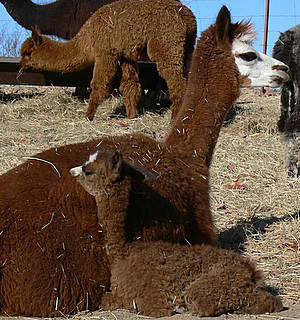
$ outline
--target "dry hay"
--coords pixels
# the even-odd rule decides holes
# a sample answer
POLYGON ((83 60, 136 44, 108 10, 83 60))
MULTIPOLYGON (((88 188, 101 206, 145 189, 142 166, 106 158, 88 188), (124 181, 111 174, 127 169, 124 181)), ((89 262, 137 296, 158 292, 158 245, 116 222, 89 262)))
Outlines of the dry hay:
MULTIPOLYGON (((300 180, 289 178, 283 162, 283 149, 277 132, 276 123, 279 116, 280 95, 270 96, 260 96, 258 90, 243 90, 240 100, 229 115, 236 116, 223 127, 217 146, 211 170, 211 204, 217 228, 220 234, 220 244, 224 247, 239 249, 257 261, 260 268, 264 270, 266 279, 272 290, 280 294, 286 307, 300 301, 300 244, 299 194, 300 180)), ((24 161, 24 157, 29 156, 54 146, 73 143, 111 134, 116 135, 139 131, 158 138, 163 137, 169 128, 170 114, 169 109, 161 114, 149 112, 136 119, 130 120, 126 118, 110 118, 112 111, 121 104, 120 99, 114 98, 99 107, 94 122, 88 122, 84 117, 87 107, 87 102, 79 102, 77 98, 71 95, 72 89, 62 88, 4 86, 0 88, 0 143, 0 174, 24 161)))

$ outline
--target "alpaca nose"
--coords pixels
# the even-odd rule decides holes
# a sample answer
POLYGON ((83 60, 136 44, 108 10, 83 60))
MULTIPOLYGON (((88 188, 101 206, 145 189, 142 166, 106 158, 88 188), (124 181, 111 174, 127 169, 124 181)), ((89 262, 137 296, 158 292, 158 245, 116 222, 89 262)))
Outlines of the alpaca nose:
POLYGON ((274 70, 280 70, 285 72, 288 73, 289 69, 290 68, 286 65, 284 64, 280 65, 275 65, 271 68, 274 70))

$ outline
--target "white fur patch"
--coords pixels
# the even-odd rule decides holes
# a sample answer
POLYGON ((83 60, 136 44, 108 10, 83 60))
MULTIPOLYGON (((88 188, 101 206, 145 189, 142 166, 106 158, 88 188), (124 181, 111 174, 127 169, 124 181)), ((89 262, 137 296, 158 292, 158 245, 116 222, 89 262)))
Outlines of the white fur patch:
POLYGON ((239 36, 235 38, 243 42, 248 44, 252 44, 256 39, 256 32, 253 30, 249 30, 249 32, 242 34, 239 36))
POLYGON ((99 151, 94 152, 96 153, 90 154, 88 161, 84 164, 86 165, 95 161, 96 161, 99 151))
POLYGON ((82 173, 82 166, 78 166, 76 167, 75 167, 71 169, 69 170, 71 171, 69 171, 71 175, 75 177, 81 175, 82 173))

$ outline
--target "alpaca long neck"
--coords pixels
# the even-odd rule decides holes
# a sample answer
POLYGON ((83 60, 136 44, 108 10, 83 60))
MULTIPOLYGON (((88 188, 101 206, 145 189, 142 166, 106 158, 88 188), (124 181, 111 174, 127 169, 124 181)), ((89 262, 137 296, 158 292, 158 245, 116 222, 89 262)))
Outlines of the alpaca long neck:
POLYGON ((202 158, 203 163, 209 167, 222 124, 227 113, 230 108, 239 95, 238 72, 234 60, 230 52, 226 54, 225 52, 217 48, 211 38, 212 30, 212 26, 199 40, 192 59, 186 92, 183 100, 183 104, 164 143, 176 149, 177 156, 183 158, 187 158, 191 161, 194 157, 199 164, 199 158, 202 158))
POLYGON ((31 66, 37 69, 46 71, 66 73, 69 72, 79 71, 92 65, 93 61, 92 61, 91 57, 93 53, 93 48, 87 48, 80 49, 78 43, 79 36, 76 37, 66 42, 62 42, 53 40, 43 36, 43 44, 36 49, 34 57, 31 60, 31 66))
POLYGON ((127 256, 129 245, 126 239, 125 226, 125 221, 127 214, 127 210, 129 202, 130 192, 130 182, 123 180, 119 184, 115 184, 112 188, 107 188, 105 193, 102 193, 101 196, 96 197, 96 200, 98 208, 98 218, 103 230, 105 239, 105 246, 109 260, 112 262, 127 256))
POLYGON ((77 26, 71 23, 74 18, 74 11, 76 8, 76 4, 79 0, 64 0, 56 1, 43 5, 36 4, 29 0, 1 0, 7 11, 15 21, 23 27, 30 30, 32 26, 37 25, 43 34, 54 35, 65 39, 69 39, 77 33, 81 25, 77 26))

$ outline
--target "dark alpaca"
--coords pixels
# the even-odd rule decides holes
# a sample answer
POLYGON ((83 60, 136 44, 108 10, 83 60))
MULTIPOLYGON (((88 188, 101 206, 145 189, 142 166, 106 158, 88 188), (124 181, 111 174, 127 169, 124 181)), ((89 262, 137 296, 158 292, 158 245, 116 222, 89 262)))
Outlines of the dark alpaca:
POLYGON ((273 57, 285 63, 289 68, 290 80, 283 84, 281 95, 281 114, 278 123, 278 128, 285 150, 285 157, 286 155, 285 163, 288 170, 288 175, 292 177, 300 177, 300 25, 298 25, 280 34, 279 38, 275 44, 273 50, 273 57))
POLYGON ((137 61, 148 59, 155 61, 160 75, 166 80, 172 104, 172 114, 174 118, 182 101, 189 62, 193 51, 196 34, 196 20, 191 10, 174 0, 126 0, 116 2, 98 9, 82 27, 77 35, 72 39, 64 43, 52 40, 39 34, 37 30, 33 31, 32 37, 27 39, 21 46, 21 67, 58 72, 69 72, 81 70, 94 64, 93 77, 91 83, 91 93, 87 115, 88 119, 93 120, 98 105, 106 99, 119 81, 121 68, 122 68, 122 81, 120 85, 120 90, 123 95, 128 118, 136 117, 136 109, 141 94, 141 90, 137 74, 137 61))
MULTIPOLYGON (((144 168, 151 178, 136 186, 131 200, 133 205, 127 212, 125 229, 127 242, 163 240, 167 242, 216 245, 216 238, 209 200, 209 167, 213 150, 224 118, 238 96, 241 82, 250 81, 239 74, 235 60, 240 58, 233 54, 231 40, 243 44, 243 35, 251 34, 251 24, 237 23, 217 27, 212 26, 202 34, 193 57, 191 72, 184 101, 176 118, 166 141, 160 143, 142 134, 103 137, 92 141, 49 149, 36 155, 34 160, 29 160, 0 176, 0 263, 1 268, 0 291, 1 314, 36 316, 50 316, 74 313, 78 310, 95 310, 101 305, 104 292, 110 289, 109 262, 103 248, 103 238, 97 217, 97 208, 94 197, 88 194, 69 174, 69 169, 83 163, 88 155, 97 150, 109 151, 120 150, 127 162, 144 168)), ((268 65, 267 74, 278 80, 286 74, 268 65)), ((264 76, 262 85, 269 84, 269 78, 264 76)))
POLYGON ((71 39, 76 35, 81 27, 86 21, 96 10, 105 5, 118 0, 59 0, 43 5, 36 4, 29 0, 0 0, 0 1, 5 7, 7 11, 15 21, 23 27, 30 30, 33 26, 37 25, 43 34, 54 35, 64 39, 71 39))
MULTIPOLYGON (((145 315, 159 317, 185 311, 202 316, 217 316, 224 313, 260 313, 280 311, 283 307, 279 297, 272 296, 266 289, 262 273, 256 270, 255 264, 248 259, 235 252, 206 245, 196 245, 192 247, 162 242, 144 243, 131 243, 127 241, 125 228, 128 211, 132 205, 131 200, 136 188, 135 184, 142 184, 144 179, 151 179, 152 174, 132 167, 123 161, 121 154, 117 152, 113 153, 98 152, 90 161, 83 166, 71 169, 70 172, 89 193, 95 197, 98 208, 98 216, 99 222, 102 226, 105 238, 104 243, 111 266, 111 292, 105 295, 102 304, 102 308, 110 310, 116 308, 125 308, 145 315)), ((229 12, 223 8, 218 19, 229 12)))

